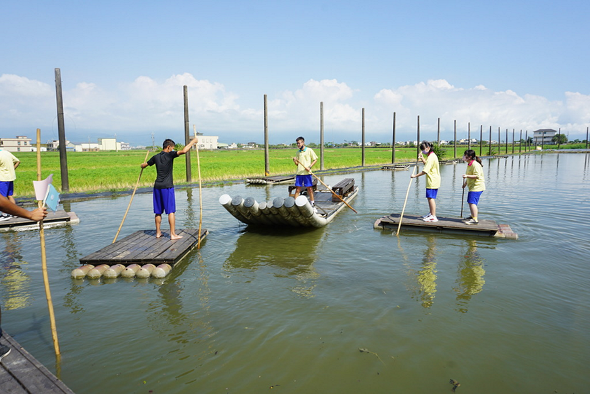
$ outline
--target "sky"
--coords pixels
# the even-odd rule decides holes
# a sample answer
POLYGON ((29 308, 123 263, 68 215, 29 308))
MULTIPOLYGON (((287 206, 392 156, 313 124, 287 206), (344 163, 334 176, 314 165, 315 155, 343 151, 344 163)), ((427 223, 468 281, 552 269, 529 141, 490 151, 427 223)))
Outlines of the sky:
POLYGON ((442 139, 452 139, 455 121, 458 138, 467 138, 467 129, 488 131, 513 130, 559 129, 571 139, 585 139, 590 120, 590 31, 588 24, 590 1, 449 1, 275 1, 259 0, 245 1, 71 1, 11 0, 3 2, 0 23, 0 137, 30 136, 35 141, 35 129, 41 128, 42 142, 58 138, 55 69, 61 70, 66 138, 74 142, 97 142, 97 138, 117 138, 134 146, 160 144, 166 137, 184 142, 184 85, 188 87, 190 131, 219 136, 219 142, 264 142, 264 96, 267 96, 269 143, 292 143, 300 134, 309 142, 319 142, 320 102, 323 106, 325 142, 361 141, 363 108, 366 141, 392 142, 393 117, 396 113, 396 140, 415 140, 419 116, 421 139, 436 140, 439 117, 442 139))

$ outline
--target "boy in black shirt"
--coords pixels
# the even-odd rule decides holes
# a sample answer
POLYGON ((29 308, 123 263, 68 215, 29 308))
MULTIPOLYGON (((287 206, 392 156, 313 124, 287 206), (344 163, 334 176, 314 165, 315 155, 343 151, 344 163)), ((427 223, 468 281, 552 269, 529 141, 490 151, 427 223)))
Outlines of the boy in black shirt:
POLYGON ((162 236, 161 229, 162 213, 165 211, 168 216, 170 228, 170 236, 171 240, 179 239, 183 237, 175 233, 175 213, 176 209, 173 180, 173 160, 178 157, 185 154, 190 151, 191 147, 198 142, 198 138, 194 137, 181 151, 173 151, 175 145, 174 141, 170 139, 166 139, 163 144, 163 150, 159 153, 153 156, 145 163, 140 164, 142 169, 148 166, 156 165, 157 177, 154 184, 153 195, 153 203, 155 216, 156 236, 158 238, 162 236))

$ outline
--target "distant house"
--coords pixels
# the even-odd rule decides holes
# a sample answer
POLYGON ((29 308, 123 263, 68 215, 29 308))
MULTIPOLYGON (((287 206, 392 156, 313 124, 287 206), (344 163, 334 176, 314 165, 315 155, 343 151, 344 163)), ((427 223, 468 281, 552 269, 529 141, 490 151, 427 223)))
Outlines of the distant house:
POLYGON ((218 149, 218 136, 208 136, 198 135, 198 145, 199 149, 214 150, 218 149))
POLYGON ((117 150, 121 150, 121 143, 116 141, 116 138, 100 138, 98 139, 98 143, 100 146, 100 150, 105 151, 114 150, 119 151, 117 150))
POLYGON ((537 145, 549 144, 553 144, 552 139, 557 133, 557 131, 552 129, 538 129, 540 130, 535 130, 533 133, 533 143, 537 145))
MULTIPOLYGON (((48 151, 53 151, 58 150, 59 146, 59 141, 57 140, 52 140, 47 142, 46 146, 48 151)), ((66 140, 66 150, 75 151, 76 151, 76 147, 75 144, 71 143, 70 141, 66 140)))
POLYGON ((31 139, 25 136, 16 136, 16 138, 0 138, 0 148, 4 149, 10 152, 31 152, 35 150, 31 144, 31 139))

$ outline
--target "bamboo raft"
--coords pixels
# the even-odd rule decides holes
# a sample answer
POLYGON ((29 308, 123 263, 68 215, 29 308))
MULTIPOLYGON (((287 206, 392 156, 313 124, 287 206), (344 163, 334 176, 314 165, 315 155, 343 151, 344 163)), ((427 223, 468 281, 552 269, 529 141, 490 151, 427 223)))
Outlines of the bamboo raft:
MULTIPOLYGON (((63 210, 59 210, 55 212, 49 211, 47 216, 43 221, 44 228, 61 227, 70 224, 76 224, 80 222, 80 220, 74 212, 67 212, 63 210)), ((0 221, 0 232, 14 231, 35 230, 39 230, 39 223, 29 219, 13 216, 7 220, 0 221)))
MULTIPOLYGON (((199 240, 197 229, 183 229, 176 233, 184 237, 177 240, 170 240, 169 235, 163 232, 163 236, 157 239, 155 230, 141 230, 129 235, 126 237, 80 259, 81 264, 94 265, 107 264, 111 265, 116 264, 128 265, 133 264, 144 264, 151 263, 155 265, 162 264, 167 264, 174 265, 196 246, 199 240)), ((207 229, 201 229, 201 243, 208 233, 207 229)))
MULTIPOLYGON (((311 205, 306 195, 301 195, 295 199, 292 195, 286 198, 278 197, 271 201, 258 203, 254 198, 250 197, 245 199, 240 196, 232 197, 226 194, 222 195, 219 199, 220 204, 237 219, 246 224, 251 225, 307 227, 322 227, 330 223, 341 210, 349 208, 341 200, 333 195, 328 189, 315 189, 314 196, 316 211, 311 205)), ((358 188, 354 184, 354 178, 347 178, 333 186, 332 190, 343 198, 348 204, 358 195, 358 188)), ((294 187, 290 187, 292 192, 294 187)))
POLYGON ((11 351, 2 361, 0 365, 0 393, 33 393, 56 394, 73 394, 74 392, 55 376, 43 365, 37 360, 9 335, 4 330, 0 339, 0 344, 10 347, 11 351))
POLYGON ((246 182, 250 184, 282 184, 287 183, 294 182, 295 176, 292 175, 288 176, 270 176, 266 177, 246 178, 246 182))
MULTIPOLYGON (((512 231, 509 225, 503 224, 498 224, 492 220, 480 220, 478 224, 474 225, 468 225, 463 223, 463 219, 457 218, 453 218, 437 217, 439 222, 424 222, 420 216, 408 215, 403 215, 401 227, 404 229, 455 234, 468 234, 473 235, 512 239, 518 239, 518 235, 512 231)), ((383 230, 390 229, 397 230, 400 218, 400 214, 396 213, 377 219, 374 224, 374 228, 383 230)))

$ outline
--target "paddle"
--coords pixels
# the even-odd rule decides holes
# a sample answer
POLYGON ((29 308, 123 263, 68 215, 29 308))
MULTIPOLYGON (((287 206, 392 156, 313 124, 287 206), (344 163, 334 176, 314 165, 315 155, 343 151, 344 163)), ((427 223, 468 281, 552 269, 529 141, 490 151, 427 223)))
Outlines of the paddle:
MULTIPOLYGON (((135 194, 139 184, 142 175, 143 169, 142 167, 134 189, 129 203, 121 223, 112 243, 115 243, 125 220, 129 210, 135 194)), ((149 149, 146 153, 146 155, 144 161, 145 163, 149 154, 149 149)))
MULTIPOLYGON (((199 183, 199 198, 200 212, 199 219, 198 236, 197 249, 200 249, 201 237, 202 215, 203 211, 202 202, 202 195, 201 180, 200 161, 199 154, 198 141, 195 145, 196 148, 197 160, 198 177, 199 183)), ((197 136, 196 127, 197 126, 193 125, 194 135, 196 139, 197 136)))
MULTIPOLYGON (((337 197, 352 210, 356 213, 358 214, 358 212, 350 205, 345 201, 344 200, 341 196, 336 193, 318 177, 309 170, 307 171, 315 178, 334 195, 337 197)), ((300 164, 298 160, 296 158, 295 160, 296 164, 300 164)))
MULTIPOLYGON (((410 178, 410 181, 407 190, 403 207, 399 220, 398 227, 397 231, 396 236, 399 236, 402 220, 404 213, 408 197, 410 188, 413 181, 413 178, 410 178)), ((413 176, 416 168, 417 170, 418 165, 416 165, 412 173, 413 176)))

